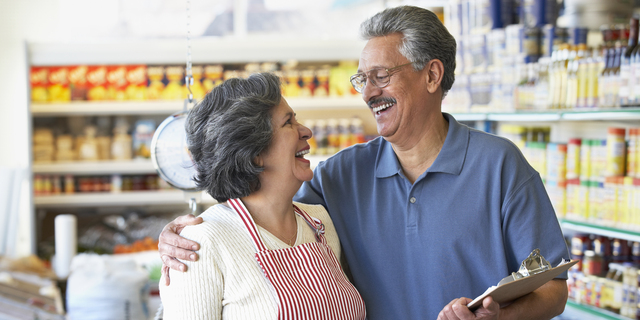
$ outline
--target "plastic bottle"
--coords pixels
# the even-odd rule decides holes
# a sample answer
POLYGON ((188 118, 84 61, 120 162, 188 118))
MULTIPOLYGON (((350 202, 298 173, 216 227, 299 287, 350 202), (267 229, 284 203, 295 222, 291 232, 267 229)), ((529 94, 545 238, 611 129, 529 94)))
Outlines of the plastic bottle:
POLYGON ((625 136, 626 130, 623 128, 610 127, 608 130, 606 146, 606 176, 624 176, 625 172, 625 167, 626 145, 625 136))

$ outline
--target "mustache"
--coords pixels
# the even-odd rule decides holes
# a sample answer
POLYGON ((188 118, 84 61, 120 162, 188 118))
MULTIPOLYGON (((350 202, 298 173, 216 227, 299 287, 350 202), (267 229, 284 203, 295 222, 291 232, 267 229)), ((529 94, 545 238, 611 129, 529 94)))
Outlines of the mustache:
POLYGON ((367 104, 369 108, 373 108, 372 106, 379 103, 382 104, 386 103, 390 103, 395 104, 396 102, 397 101, 393 98, 389 97, 380 97, 382 98, 377 98, 370 100, 367 104))

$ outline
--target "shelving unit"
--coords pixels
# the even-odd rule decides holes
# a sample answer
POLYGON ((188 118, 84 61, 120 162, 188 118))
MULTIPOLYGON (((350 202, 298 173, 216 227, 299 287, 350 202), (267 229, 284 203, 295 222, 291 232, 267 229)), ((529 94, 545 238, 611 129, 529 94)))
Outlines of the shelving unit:
POLYGON ((152 174, 156 172, 151 161, 147 159, 138 159, 129 161, 109 161, 87 162, 63 162, 37 163, 33 165, 33 174, 62 174, 85 175, 98 175, 121 174, 152 174))
MULTIPOLYGON (((171 101, 159 101, 105 101, 58 103, 34 103, 31 107, 31 114, 35 117, 58 116, 103 115, 169 115, 175 112, 182 111, 185 102, 181 100, 171 101)), ((368 107, 358 95, 351 97, 304 98, 288 98, 287 101, 295 110, 323 110, 346 109, 364 109, 368 107)))
POLYGON ((561 219, 560 222, 562 228, 566 230, 570 230, 576 232, 601 235, 613 238, 617 238, 636 242, 640 242, 640 232, 631 230, 628 230, 599 225, 586 222, 576 221, 561 219))
MULTIPOLYGON (((92 193, 84 193, 53 195, 35 197, 35 205, 40 209, 63 208, 91 207, 106 206, 138 206, 143 205, 148 206, 186 203, 184 196, 182 191, 174 190, 162 190, 158 191, 129 191, 117 193, 104 192, 92 193)), ((215 204, 217 202, 209 196, 203 193, 201 204, 215 204)))
POLYGON ((631 318, 625 317, 615 313, 599 308, 593 306, 580 304, 570 300, 567 303, 567 307, 571 308, 586 314, 597 317, 598 319, 615 320, 632 320, 631 318))
POLYGON ((574 110, 554 110, 534 111, 520 110, 512 112, 493 112, 471 113, 451 113, 459 121, 487 121, 530 122, 545 122, 568 121, 614 121, 618 120, 629 121, 640 120, 640 108, 621 108, 617 109, 596 109, 574 110))

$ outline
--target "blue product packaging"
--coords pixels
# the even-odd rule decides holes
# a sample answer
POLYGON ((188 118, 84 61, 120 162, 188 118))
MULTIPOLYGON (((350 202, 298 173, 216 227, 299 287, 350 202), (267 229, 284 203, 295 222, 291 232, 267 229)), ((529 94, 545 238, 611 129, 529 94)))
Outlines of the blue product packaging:
POLYGON ((524 47, 525 59, 525 63, 533 63, 537 61, 540 56, 541 29, 537 28, 529 28, 524 30, 523 35, 523 40, 522 42, 524 47))
POLYGON ((518 23, 513 14, 516 6, 515 0, 490 0, 490 11, 492 24, 491 29, 503 28, 509 25, 518 23))
POLYGON ((586 44, 587 42, 588 29, 586 28, 572 28, 568 29, 568 34, 569 38, 568 41, 571 45, 586 44))
POLYGON ((522 0, 521 17, 521 22, 525 27, 532 28, 539 28, 547 24, 555 24, 558 14, 558 8, 556 0, 522 0))

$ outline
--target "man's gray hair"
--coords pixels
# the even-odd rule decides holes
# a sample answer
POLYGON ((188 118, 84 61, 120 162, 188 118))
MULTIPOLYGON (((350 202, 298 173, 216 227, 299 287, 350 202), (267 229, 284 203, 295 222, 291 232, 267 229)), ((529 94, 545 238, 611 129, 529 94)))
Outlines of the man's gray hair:
POLYGON ((403 37, 402 43, 399 49, 400 53, 412 63, 415 70, 421 70, 433 59, 439 59, 444 65, 444 73, 441 85, 443 92, 443 98, 454 83, 455 77, 454 73, 456 65, 456 41, 434 13, 426 9, 413 6, 400 6, 386 9, 363 22, 360 27, 361 35, 365 40, 397 33, 401 33, 403 37))
POLYGON ((276 75, 268 73, 256 73, 245 79, 234 78, 227 80, 212 90, 190 111, 185 125, 188 147, 195 163, 197 173, 194 179, 199 190, 205 190, 215 199, 221 203, 229 199, 243 197, 260 188, 258 176, 264 169, 253 161, 270 145, 273 133, 272 122, 272 111, 281 101, 281 81, 276 75))

